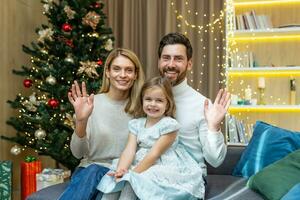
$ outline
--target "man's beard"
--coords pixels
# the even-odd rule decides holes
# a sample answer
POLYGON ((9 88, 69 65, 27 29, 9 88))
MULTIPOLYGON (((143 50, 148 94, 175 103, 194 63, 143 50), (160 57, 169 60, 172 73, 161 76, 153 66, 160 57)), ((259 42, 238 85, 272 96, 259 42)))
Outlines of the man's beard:
POLYGON ((160 75, 163 77, 167 78, 170 82, 172 86, 175 86, 182 82, 185 78, 187 73, 187 70, 186 70, 181 73, 180 72, 180 71, 173 68, 173 69, 168 67, 166 68, 164 68, 162 72, 160 69, 160 75), (170 72, 177 73, 178 75, 175 80, 169 79, 166 75, 165 77, 165 73, 167 73, 170 72))

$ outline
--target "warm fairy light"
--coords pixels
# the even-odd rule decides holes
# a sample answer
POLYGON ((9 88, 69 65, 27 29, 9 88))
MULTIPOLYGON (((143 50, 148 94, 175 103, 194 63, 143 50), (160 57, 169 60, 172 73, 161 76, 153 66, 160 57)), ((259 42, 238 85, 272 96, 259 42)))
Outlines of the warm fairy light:
MULTIPOLYGON (((186 0, 185 3, 185 8, 183 9, 185 12, 184 14, 182 10, 182 12, 177 10, 175 1, 172 1, 170 4, 173 9, 176 16, 177 23, 176 23, 178 28, 182 28, 186 30, 184 32, 183 34, 187 35, 189 30, 199 34, 207 33, 211 34, 218 33, 224 34, 223 28, 224 24, 225 14, 224 10, 222 10, 218 13, 212 13, 211 15, 207 15, 207 13, 203 13, 203 18, 209 17, 209 20, 207 24, 198 24, 192 23, 194 22, 187 18, 187 16, 192 17, 190 16, 194 14, 197 18, 201 17, 198 11, 194 12, 193 11, 194 8, 191 8, 191 5, 188 0, 186 0)), ((200 66, 204 68, 205 66, 204 62, 205 62, 208 57, 207 50, 207 44, 205 44, 206 46, 202 47, 203 49, 202 57, 200 57, 201 63, 200 61, 200 66)), ((227 41, 223 38, 220 39, 215 37, 213 39, 214 42, 220 41, 225 43, 227 41)), ((221 68, 225 68, 225 64, 220 65, 220 64, 216 65, 221 68)), ((202 44, 203 40, 202 36, 200 36, 199 40, 202 44)), ((201 85, 202 84, 201 77, 199 81, 197 84, 201 85)), ((216 51, 217 49, 219 53, 220 46, 216 46, 216 51)), ((216 54, 218 60, 222 57, 218 55, 217 55, 216 54)), ((188 80, 191 82, 195 82, 195 80, 188 80)), ((198 89, 196 85, 195 89, 199 91, 199 87, 198 89)), ((202 73, 199 75, 203 76, 203 72, 199 72, 202 73)), ((225 56, 221 58, 225 59, 225 56)), ((225 76, 224 73, 223 76, 225 76)), ((222 82, 224 82, 223 79, 222 82)))

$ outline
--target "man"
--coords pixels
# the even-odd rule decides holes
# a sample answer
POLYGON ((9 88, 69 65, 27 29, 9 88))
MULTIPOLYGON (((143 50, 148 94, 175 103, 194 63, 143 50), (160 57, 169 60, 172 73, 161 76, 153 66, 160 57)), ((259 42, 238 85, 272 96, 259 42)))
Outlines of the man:
POLYGON ((211 104, 208 99, 189 86, 186 79, 187 71, 192 69, 192 55, 193 51, 189 39, 180 33, 171 33, 166 35, 161 39, 158 51, 159 60, 158 61, 158 66, 161 76, 169 79, 173 86, 173 91, 176 107, 176 118, 181 125, 179 132, 179 140, 186 148, 186 149, 200 165, 203 169, 204 177, 206 174, 206 167, 204 160, 214 167, 219 166, 224 160, 226 153, 226 147, 223 135, 220 130, 221 122, 224 118, 230 103, 230 94, 226 91, 221 89, 217 95, 215 102, 211 104))

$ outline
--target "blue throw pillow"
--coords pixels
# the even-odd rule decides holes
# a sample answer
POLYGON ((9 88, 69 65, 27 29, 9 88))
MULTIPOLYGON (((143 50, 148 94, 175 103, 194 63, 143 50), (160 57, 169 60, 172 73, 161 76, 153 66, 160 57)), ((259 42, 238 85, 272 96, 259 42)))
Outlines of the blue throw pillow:
POLYGON ((244 151, 238 163, 235 167, 232 174, 235 176, 240 176, 248 178, 259 171, 263 168, 274 162, 279 160, 284 157, 288 154, 300 148, 300 133, 280 128, 266 123, 261 121, 257 121, 254 128, 253 134, 250 141, 248 145, 244 151))
POLYGON ((299 200, 300 194, 300 183, 296 184, 286 195, 285 194, 281 200, 299 200))

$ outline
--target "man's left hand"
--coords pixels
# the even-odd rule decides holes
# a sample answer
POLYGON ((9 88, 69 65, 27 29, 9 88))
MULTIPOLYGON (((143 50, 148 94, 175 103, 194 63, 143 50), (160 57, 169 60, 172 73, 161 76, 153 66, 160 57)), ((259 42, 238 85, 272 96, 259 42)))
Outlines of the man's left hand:
POLYGON ((204 114, 207 121, 208 127, 209 130, 215 132, 220 130, 222 120, 223 120, 228 109, 230 105, 230 93, 223 89, 220 89, 213 104, 210 107, 208 99, 205 100, 204 107, 204 114))

